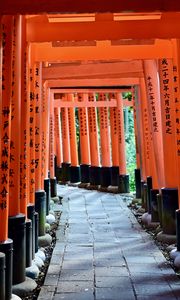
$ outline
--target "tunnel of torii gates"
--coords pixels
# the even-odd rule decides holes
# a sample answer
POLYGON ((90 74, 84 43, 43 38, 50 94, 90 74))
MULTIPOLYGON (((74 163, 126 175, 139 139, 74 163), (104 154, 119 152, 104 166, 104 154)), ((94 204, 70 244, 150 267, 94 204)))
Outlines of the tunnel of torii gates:
POLYGON ((12 285, 25 281, 25 269, 30 265, 38 249, 38 240, 45 235, 45 224, 49 211, 50 197, 57 197, 57 181, 86 184, 103 187, 116 186, 119 193, 129 193, 129 178, 126 168, 126 160, 123 107, 130 106, 134 112, 134 121, 137 167, 135 171, 136 197, 142 199, 142 205, 151 217, 152 222, 160 222, 163 234, 176 235, 175 214, 179 210, 180 169, 180 93, 179 68, 180 48, 179 44, 180 32, 180 12, 101 13, 59 14, 25 15, 22 7, 22 15, 17 14, 16 9, 9 8, 12 15, 0 15, 0 109, 1 113, 0 124, 0 167, 0 251, 6 254, 6 298, 1 294, 4 288, 0 287, 0 299, 11 299, 12 285), (129 101, 123 99, 123 92, 131 92, 133 98, 129 101), (77 128, 76 124, 77 114, 79 122, 79 146, 77 142, 77 128))

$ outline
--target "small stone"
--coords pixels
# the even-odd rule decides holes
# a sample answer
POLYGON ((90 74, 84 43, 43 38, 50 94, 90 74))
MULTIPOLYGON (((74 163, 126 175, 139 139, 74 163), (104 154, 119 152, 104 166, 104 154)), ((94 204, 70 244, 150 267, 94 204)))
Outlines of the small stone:
POLYGON ((174 260, 176 259, 176 257, 180 256, 180 251, 177 251, 177 248, 175 248, 171 250, 170 254, 170 258, 174 260))
POLYGON ((25 273, 26 271, 26 276, 32 278, 32 279, 36 279, 39 275, 40 272, 38 266, 34 263, 33 262, 32 266, 31 266, 27 268, 26 267, 25 273))
POLYGON ((32 279, 28 277, 26 277, 25 281, 19 284, 15 285, 12 286, 12 292, 16 295, 20 297, 26 297, 32 294, 34 290, 35 290, 37 286, 36 282, 32 279))
POLYGON ((46 258, 44 251, 43 251, 39 249, 37 253, 36 252, 35 257, 39 257, 43 262, 47 259, 46 258))
POLYGON ((46 223, 45 224, 45 232, 48 233, 49 233, 51 228, 50 224, 46 223))
POLYGON ((147 212, 143 214, 142 217, 142 222, 145 226, 149 224, 151 221, 151 215, 147 212))
POLYGON ((46 216, 46 222, 51 225, 51 224, 55 223, 55 216, 52 214, 50 214, 46 216))
POLYGON ((51 245, 52 241, 52 237, 48 234, 46 234, 46 235, 38 237, 38 241, 39 247, 46 247, 51 245))
POLYGON ((38 268, 42 268, 40 267, 44 266, 44 262, 43 261, 40 257, 36 256, 35 257, 33 261, 34 264, 37 265, 38 268))
POLYGON ((175 258, 174 262, 174 266, 179 269, 180 269, 180 255, 179 255, 175 258))
POLYGON ((11 300, 20 300, 22 299, 18 296, 14 294, 11 295, 11 300))

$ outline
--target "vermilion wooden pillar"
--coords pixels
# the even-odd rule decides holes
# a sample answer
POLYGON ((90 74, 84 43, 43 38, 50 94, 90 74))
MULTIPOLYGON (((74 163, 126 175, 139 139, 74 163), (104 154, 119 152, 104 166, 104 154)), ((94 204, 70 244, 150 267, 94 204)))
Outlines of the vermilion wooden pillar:
POLYGON ((22 20, 22 59, 21 70, 22 74, 21 79, 21 149, 20 172, 20 209, 23 214, 27 215, 27 205, 29 201, 29 180, 28 182, 29 174, 29 170, 28 166, 29 162, 29 129, 28 125, 29 119, 29 105, 30 105, 28 92, 27 87, 27 79, 28 81, 27 75, 28 77, 27 69, 28 57, 26 41, 26 25, 25 18, 23 15, 22 20))
POLYGON ((50 179, 48 175, 49 167, 49 127, 50 107, 50 90, 47 86, 47 82, 46 81, 43 85, 42 105, 42 187, 44 184, 44 189, 46 193, 46 215, 48 215, 49 214, 50 206, 51 186, 50 188, 50 179))
POLYGON ((89 170, 90 172, 90 184, 93 185, 100 185, 100 164, 99 149, 98 132, 97 115, 97 111, 95 107, 93 107, 93 102, 97 101, 96 100, 96 96, 95 93, 92 93, 88 95, 88 98, 89 102, 92 102, 92 107, 89 107, 88 109, 88 113, 89 133, 90 153, 91 161, 91 165, 89 170))
POLYGON ((173 75, 174 91, 175 111, 175 118, 176 122, 175 123, 176 127, 175 132, 176 130, 176 155, 177 162, 178 182, 178 191, 179 209, 180 207, 180 78, 179 74, 180 68, 179 54, 180 44, 179 39, 174 39, 172 40, 173 46, 173 75))
POLYGON ((122 95, 119 93, 117 93, 117 108, 118 126, 119 145, 119 192, 121 193, 125 193, 129 192, 129 175, 126 174, 126 163, 125 144, 124 125, 123 106, 123 102, 122 95))
POLYGON ((34 82, 34 67, 32 66, 32 62, 30 62, 29 67, 29 94, 30 102, 29 111, 30 109, 29 125, 30 143, 29 142, 30 152, 30 167, 29 186, 29 203, 32 205, 36 204, 35 203, 35 101, 34 82))
POLYGON ((11 117, 10 102, 11 92, 9 88, 11 85, 11 67, 10 63, 11 59, 12 35, 12 17, 3 17, 2 24, 2 32, 3 38, 2 42, 4 43, 3 52, 1 50, 1 55, 4 51, 2 63, 3 69, 2 75, 3 77, 2 88, 1 92, 2 92, 1 112, 2 118, 0 119, 1 145, 0 147, 1 151, 1 163, 0 174, 1 178, 0 193, 0 213, 1 223, 0 238, 0 242, 6 241, 8 237, 8 220, 9 198, 9 184, 8 186, 9 178, 9 173, 10 151, 10 123, 11 117))
MULTIPOLYGON (((71 157, 70 176, 70 181, 73 183, 80 182, 80 170, 78 158, 77 143, 76 128, 75 113, 75 109, 73 108, 68 108, 68 112, 69 128, 70 149, 71 157)), ((68 101, 74 102, 74 95, 72 94, 68 94, 67 97, 68 101)))
POLYGON ((0 231, 0 251, 6 254, 6 268, 5 299, 10 300, 12 296, 12 257, 13 241, 10 239, 8 239, 8 221, 9 199, 9 173, 10 151, 10 133, 11 111, 10 106, 11 88, 10 90, 11 82, 11 60, 12 38, 12 24, 13 16, 4 16, 0 18, 0 37, 0 76, 1 80, 0 91, 0 109, 1 113, 0 124, 0 137, 1 135, 0 150, 1 155, 0 162, 1 166, 0 171, 0 224, 1 222, 0 231))
MULTIPOLYGON (((61 119, 62 129, 62 144, 63 154, 62 173, 62 181, 66 182, 70 180, 70 165, 71 161, 70 148, 69 129, 68 109, 67 107, 66 107, 62 108, 61 109, 61 115, 62 121, 61 119)), ((63 95, 65 96, 62 96, 62 101, 67 101, 67 95, 63 95)))
MULTIPOLYGON (((89 135, 89 128, 88 123, 87 108, 85 107, 83 108, 79 108, 78 113, 79 120, 80 140, 80 151, 81 163, 80 167, 81 173, 81 182, 84 183, 89 183, 90 178, 89 177, 90 157, 89 135)), ((84 94, 80 93, 78 95, 78 101, 82 102, 88 98, 88 94, 84 94)))
POLYGON ((52 197, 56 197, 57 195, 57 183, 55 175, 54 158, 54 97, 53 93, 50 93, 50 110, 49 127, 49 160, 50 172, 51 190, 51 195, 52 197))
MULTIPOLYGON (((118 123, 116 111, 116 107, 112 107, 111 109, 110 107, 110 123, 111 141, 112 158, 111 177, 111 185, 114 186, 118 186, 119 168, 119 161, 118 142, 118 123)), ((112 99, 116 99, 116 94, 109 94, 110 100, 112 99)))
POLYGON ((157 217, 155 215, 155 206, 157 210, 157 205, 156 196, 159 192, 159 189, 157 175, 157 171, 155 159, 154 147, 152 137, 152 133, 150 125, 149 115, 148 111, 147 98, 145 83, 143 78, 141 79, 140 80, 140 104, 142 117, 143 129, 143 134, 142 138, 144 141, 144 151, 145 165, 147 180, 147 201, 144 205, 148 212, 148 214, 152 214, 152 221, 158 221, 157 217))
MULTIPOLYGON (((141 150, 141 146, 142 140, 140 141, 138 134, 138 128, 140 121, 138 117, 137 119, 137 109, 136 105, 138 105, 138 98, 135 104, 135 94, 137 87, 134 87, 132 90, 132 103, 133 107, 134 125, 135 144, 136 150, 136 164, 137 168, 135 170, 135 178, 136 194, 136 198, 141 198, 143 195, 143 187, 146 176, 143 174, 143 166, 141 169, 141 160, 140 160, 142 152, 141 150)), ((142 121, 141 124, 142 126, 142 121)))
MULTIPOLYGON (((101 166, 102 164, 101 171, 101 186, 104 187, 111 185, 111 163, 110 144, 110 136, 109 127, 108 108, 106 107, 101 107, 103 108, 99 108, 100 129, 100 134, 101 154, 101 166)), ((108 99, 106 94, 99 94, 98 102, 99 101, 107 101, 108 99)))
POLYGON ((43 156, 42 161, 42 175, 44 178, 48 178, 49 164, 49 130, 50 106, 50 89, 48 88, 46 83, 44 83, 43 88, 43 92, 42 117, 43 122, 42 123, 42 139, 43 145, 42 152, 43 156))
POLYGON ((28 91, 28 48, 26 42, 26 21, 25 16, 22 16, 22 50, 21 75, 21 144, 20 167, 20 212, 26 215, 26 267, 30 267, 32 263, 32 258, 34 258, 34 247, 33 249, 34 241, 34 206, 28 205, 29 201, 29 162, 30 158, 29 147, 30 138, 29 131, 29 116, 30 114, 29 109, 30 101, 28 91))
POLYGON ((35 151, 35 209, 39 216, 39 220, 38 225, 39 236, 44 236, 45 234, 46 209, 46 194, 44 190, 43 191, 44 186, 42 186, 42 180, 41 176, 42 168, 42 63, 37 61, 34 65, 34 87, 35 109, 35 126, 34 131, 35 141, 34 145, 35 151))
MULTIPOLYGON (((162 139, 163 139, 162 132, 162 125, 161 114, 160 93, 159 82, 158 78, 157 65, 155 60, 145 60, 143 64, 144 68, 145 79, 147 98, 147 104, 149 116, 149 123, 151 128, 152 134, 152 140, 156 165, 156 169, 158 184, 158 189, 161 194, 161 189, 164 185, 165 181, 164 180, 164 159, 162 139)), ((153 201, 157 201, 157 199, 161 200, 161 198, 154 197, 151 202, 153 201)), ((159 210, 159 219, 161 219, 161 213, 159 210)), ((152 203, 151 208, 155 207, 155 204, 152 203)), ((141 80, 141 84, 144 84, 142 78, 141 80)))
POLYGON ((158 183, 159 187, 163 187, 165 183, 164 178, 164 156, 163 152, 162 135, 162 125, 160 109, 160 91, 158 78, 157 67, 156 62, 152 60, 145 60, 144 63, 145 85, 146 84, 147 97, 148 103, 147 101, 149 116, 149 118, 152 134, 156 164, 157 169, 158 183))
POLYGON ((18 15, 13 17, 13 39, 12 48, 11 71, 11 126, 10 149, 9 182, 9 236, 13 239, 14 243, 13 262, 13 284, 17 284, 25 281, 26 252, 25 250, 26 246, 25 241, 25 215, 20 214, 20 148, 21 114, 21 67, 22 31, 22 16, 18 15), (17 236, 17 232, 19 233, 17 236))
POLYGON ((20 188, 19 190, 20 184, 20 138, 19 134, 21 130, 20 123, 21 101, 21 17, 19 16, 13 18, 13 40, 12 55, 11 86, 11 127, 10 150, 10 166, 9 170, 10 174, 9 181, 9 195, 10 199, 9 216, 14 216, 20 214, 20 188))
POLYGON ((142 114, 143 126, 144 143, 145 149, 146 170, 146 176, 152 176, 152 187, 155 189, 159 189, 157 174, 157 168, 155 160, 154 146, 152 136, 152 132, 150 124, 148 109, 147 96, 145 83, 144 78, 140 78, 140 97, 142 114))
POLYGON ((61 179, 61 174, 62 154, 62 141, 61 130, 60 113, 60 108, 56 107, 54 109, 55 127, 55 135, 56 153, 56 165, 57 163, 56 167, 55 165, 56 177, 59 182, 61 179))
POLYGON ((162 128, 163 142, 164 164, 165 180, 165 188, 162 189, 163 213, 163 227, 164 233, 175 234, 176 230, 175 221, 175 211, 178 207, 178 182, 177 169, 176 140, 175 107, 174 94, 173 71, 173 66, 172 59, 168 59, 164 58, 164 59, 159 60, 159 75, 160 79, 161 103, 162 128))
POLYGON ((35 146, 34 144, 35 150, 35 190, 37 191, 42 189, 41 171, 42 169, 42 160, 41 156, 42 150, 42 63, 35 63, 34 76, 34 83, 35 111, 35 133, 34 131, 35 137, 35 146))

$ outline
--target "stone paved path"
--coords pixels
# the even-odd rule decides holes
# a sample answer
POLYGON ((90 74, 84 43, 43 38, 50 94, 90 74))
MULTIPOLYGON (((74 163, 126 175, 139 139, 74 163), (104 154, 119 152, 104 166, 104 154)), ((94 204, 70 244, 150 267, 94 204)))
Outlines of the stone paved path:
POLYGON ((39 295, 38 300, 58 300, 62 299, 67 300, 136 300, 159 300, 180 299, 180 281, 166 261, 163 255, 154 243, 150 236, 143 230, 131 212, 127 207, 127 198, 122 195, 103 193, 72 187, 62 186, 58 186, 58 194, 64 196, 63 203, 61 207, 62 213, 59 226, 57 232, 57 242, 53 252, 51 261, 44 284, 39 295))

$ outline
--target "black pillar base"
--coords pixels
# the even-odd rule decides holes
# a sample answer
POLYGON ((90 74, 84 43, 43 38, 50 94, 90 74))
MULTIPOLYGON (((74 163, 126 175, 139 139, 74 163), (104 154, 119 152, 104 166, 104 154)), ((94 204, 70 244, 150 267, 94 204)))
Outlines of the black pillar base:
POLYGON ((82 183, 89 183, 90 181, 90 170, 89 172, 90 166, 86 164, 81 164, 80 166, 81 182, 82 183))
POLYGON ((44 181, 44 190, 46 193, 46 215, 50 214, 49 213, 50 207, 50 196, 51 198, 50 191, 51 191, 50 180, 49 178, 45 178, 44 181))
POLYGON ((147 201, 147 183, 143 181, 142 180, 141 194, 143 195, 142 200, 142 207, 145 209, 146 213, 148 208, 147 201))
POLYGON ((39 236, 43 236, 45 235, 45 231, 46 213, 46 194, 44 190, 40 190, 35 192, 35 209, 39 216, 39 236))
POLYGON ((35 210, 35 206, 33 204, 29 204, 27 207, 27 216, 29 220, 30 218, 32 225, 32 259, 34 259, 35 255, 35 216, 34 218, 35 210))
POLYGON ((31 266, 32 264, 32 223, 30 219, 27 219, 26 222, 26 268, 31 266))
POLYGON ((95 186, 100 185, 101 181, 100 183, 101 169, 101 167, 97 166, 90 166, 89 170, 89 174, 90 184, 95 186))
POLYGON ((57 195, 57 181, 55 176, 54 178, 50 178, 51 193, 51 197, 56 197, 57 195))
POLYGON ((119 166, 112 166, 111 169, 111 185, 114 186, 118 186, 119 178, 119 166))
POLYGON ((111 185, 111 167, 103 167, 102 165, 101 170, 101 175, 100 179, 101 187, 107 187, 111 185))
POLYGON ((150 190, 151 206, 151 212, 152 222, 159 222, 158 204, 157 201, 157 194, 159 194, 159 190, 157 189, 152 189, 150 190))
POLYGON ((177 209, 176 212, 176 237, 177 251, 180 251, 180 209, 177 209))
POLYGON ((78 166, 70 166, 70 181, 71 183, 75 183, 80 182, 80 167, 78 166))
POLYGON ((34 213, 35 225, 35 253, 39 252, 38 251, 38 240, 39 226, 39 216, 37 212, 34 213))
POLYGON ((151 214, 151 199, 150 192, 152 188, 152 178, 153 177, 149 176, 147 178, 147 209, 149 214, 151 214))
POLYGON ((161 194, 157 194, 157 198, 158 212, 159 219, 160 223, 160 227, 162 228, 162 195, 161 194))
POLYGON ((135 174, 135 180, 136 194, 136 198, 141 198, 141 174, 140 169, 136 169, 134 170, 135 174))
POLYGON ((62 181, 62 167, 58 167, 57 165, 56 169, 55 176, 56 177, 58 182, 62 181))
POLYGON ((129 193, 130 189, 129 191, 129 175, 121 175, 123 174, 119 175, 119 179, 118 190, 119 193, 129 193))
POLYGON ((62 182, 66 182, 70 181, 70 168, 71 164, 69 163, 64 163, 63 161, 62 166, 62 172, 61 176, 62 174, 61 178, 62 182))
POLYGON ((0 283, 0 299, 2 300, 6 300, 5 293, 5 254, 1 252, 0 253, 0 280, 1 278, 0 283))
POLYGON ((2 243, 0 243, 0 252, 4 253, 5 255, 5 263, 6 267, 5 276, 5 300, 10 300, 12 297, 12 281, 13 259, 13 241, 10 239, 9 239, 2 243))
POLYGON ((172 235, 176 234, 175 214, 175 212, 178 208, 178 190, 175 188, 163 188, 161 189, 162 195, 162 225, 163 233, 172 235))
POLYGON ((26 257, 26 236, 25 215, 21 214, 15 216, 9 217, 9 226, 8 235, 13 241, 13 285, 21 283, 25 281, 25 277, 26 257))

